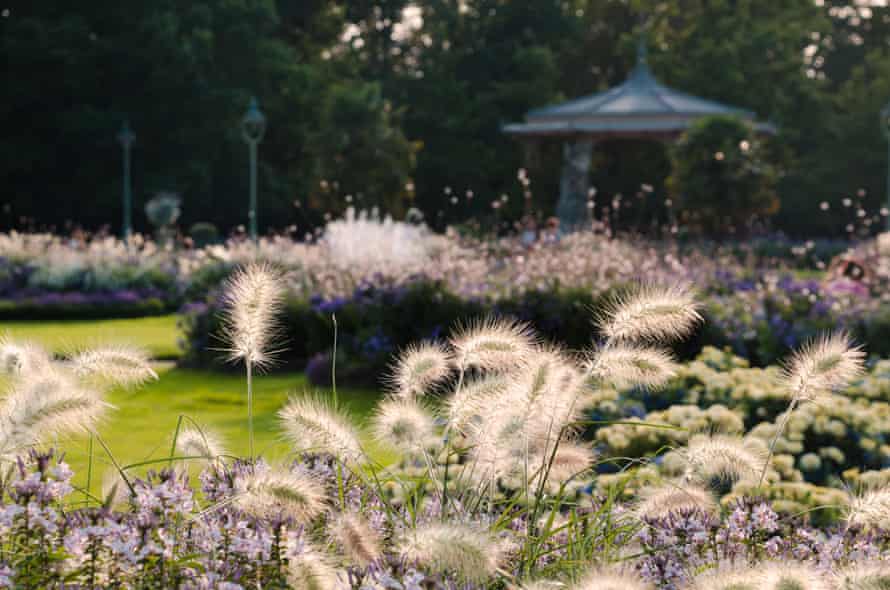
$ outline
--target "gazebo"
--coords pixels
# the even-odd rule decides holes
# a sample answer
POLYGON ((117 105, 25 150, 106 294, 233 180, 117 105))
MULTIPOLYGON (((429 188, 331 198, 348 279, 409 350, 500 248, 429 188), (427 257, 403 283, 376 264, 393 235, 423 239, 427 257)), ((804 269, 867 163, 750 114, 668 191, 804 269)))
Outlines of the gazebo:
POLYGON ((638 48, 636 65, 625 82, 607 90, 563 103, 529 111, 524 123, 506 124, 501 130, 525 143, 544 138, 563 138, 563 164, 557 213, 563 227, 572 228, 586 217, 586 200, 589 188, 589 175, 594 141, 613 138, 632 138, 665 141, 675 140, 699 118, 714 115, 733 115, 750 122, 756 131, 762 133, 775 133, 775 128, 770 124, 757 122, 754 112, 690 95, 659 84, 648 67, 645 42, 641 39, 638 48))

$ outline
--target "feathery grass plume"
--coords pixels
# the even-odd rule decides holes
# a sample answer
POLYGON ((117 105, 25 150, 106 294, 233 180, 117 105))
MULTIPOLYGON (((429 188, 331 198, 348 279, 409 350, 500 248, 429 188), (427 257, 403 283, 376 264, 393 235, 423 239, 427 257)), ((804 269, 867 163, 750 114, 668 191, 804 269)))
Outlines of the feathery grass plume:
POLYGON ((638 518, 655 519, 664 518, 675 512, 682 511, 699 510, 707 513, 714 514, 718 511, 718 505, 712 493, 704 488, 693 485, 685 485, 679 482, 669 482, 662 485, 645 487, 641 490, 634 508, 634 512, 638 518))
POLYGON ((473 367, 493 371, 505 371, 513 369, 525 362, 534 349, 534 336, 530 327, 524 323, 509 319, 490 317, 472 322, 458 329, 457 333, 452 337, 451 342, 456 354, 456 361, 459 368, 473 367))
POLYGON ((377 405, 372 420, 374 438, 383 445, 410 452, 423 449, 432 441, 435 435, 435 426, 433 418, 417 401, 397 398, 384 400, 377 405))
POLYGON ((767 590, 832 590, 831 586, 826 578, 819 569, 809 564, 789 562, 784 561, 757 565, 759 583, 761 584, 760 588, 767 590))
POLYGON ((647 389, 658 389, 677 374, 677 366, 669 352, 644 346, 621 343, 613 343, 600 348, 589 360, 586 367, 586 374, 621 388, 635 386, 647 389))
POLYGON ((101 347, 80 352, 72 356, 71 363, 74 373, 82 377, 94 377, 104 381, 123 386, 133 386, 141 384, 149 380, 158 380, 158 375, 150 366, 148 353, 140 348, 120 345, 101 347))
POLYGON ((503 547, 489 533, 467 524, 435 522, 421 525, 407 532, 398 547, 398 553, 410 563, 415 563, 429 571, 453 573, 463 581, 480 583, 494 576, 502 558, 503 547))
POLYGON ((518 588, 520 590, 559 590, 567 587, 564 583, 554 580, 545 580, 536 580, 522 583, 518 588))
POLYGON ((176 442, 177 451, 183 456, 194 457, 199 456, 204 458, 209 461, 212 461, 223 455, 227 454, 221 439, 218 435, 204 428, 184 428, 179 433, 176 442))
POLYGON ((890 563, 878 561, 856 563, 832 574, 833 587, 837 590, 885 590, 890 588, 890 563))
POLYGON ((710 435, 701 434, 691 437, 686 447, 679 452, 688 464, 687 479, 693 479, 706 484, 716 481, 733 483, 745 480, 756 480, 767 467, 768 452, 761 440, 725 435, 710 435))
POLYGON ((538 487, 542 477, 546 474, 546 483, 548 491, 554 491, 571 478, 578 476, 590 468, 595 458, 595 452, 589 447, 567 442, 561 442, 554 455, 552 448, 534 453, 529 459, 530 480, 528 485, 533 489, 538 487))
POLYGON ((343 587, 343 583, 339 577, 337 569, 329 556, 303 540, 303 545, 298 552, 289 552, 288 557, 288 566, 286 574, 288 586, 294 590, 336 590, 343 587))
POLYGON ((325 508, 325 491, 323 485, 316 479, 306 474, 294 472, 283 466, 279 468, 256 469, 251 473, 235 480, 235 505, 245 512, 259 518, 288 517, 299 523, 307 523, 320 514, 325 508))
POLYGON ((304 395, 291 397, 289 401, 278 413, 279 420, 287 436, 294 444, 296 450, 317 453, 328 453, 345 462, 361 462, 366 457, 360 442, 359 433, 349 418, 330 405, 330 403, 315 396, 304 395))
MULTIPOLYGON (((759 574, 757 570, 742 566, 722 565, 714 569, 708 570, 697 575, 684 590, 767 590, 766 586, 760 585, 759 574)), ((797 590, 790 588, 781 590, 797 590)))
POLYGON ((686 336, 702 318, 690 287, 684 284, 665 286, 641 284, 615 299, 606 310, 598 323, 603 334, 611 341, 631 341, 635 340, 658 341, 672 340, 686 336))
POLYGON ((806 344, 792 356, 785 369, 785 381, 792 394, 794 402, 816 400, 819 396, 842 389, 864 371, 864 351, 851 343, 850 337, 842 331, 822 336, 806 344))
POLYGON ((451 359, 449 351, 439 344, 427 342, 417 345, 410 345, 398 355, 389 380, 394 394, 403 398, 410 398, 428 393, 429 389, 448 376, 451 372, 451 359))
POLYGON ((470 424, 490 412, 492 405, 505 391, 510 381, 505 375, 489 375, 487 376, 468 380, 447 399, 445 403, 446 409, 445 413, 449 426, 456 431, 465 433, 470 424))
POLYGON ((330 537, 349 559, 353 563, 364 568, 381 557, 382 553, 381 547, 382 543, 379 534, 371 528, 367 522, 361 515, 351 512, 345 512, 330 521, 328 525, 328 532, 330 537))
POLYGON ((564 356, 560 351, 552 349, 541 351, 530 364, 525 376, 517 379, 517 385, 521 388, 516 393, 516 404, 524 408, 527 423, 526 427, 527 435, 536 446, 552 447, 558 438, 570 434, 575 428, 575 424, 581 415, 582 406, 580 402, 586 386, 585 377, 564 356))
POLYGON ((265 264, 252 263, 245 268, 237 270, 226 282, 223 289, 222 301, 224 309, 222 335, 228 346, 228 359, 233 362, 244 360, 246 372, 249 456, 251 460, 254 456, 253 401, 253 368, 262 368, 271 364, 277 351, 269 349, 281 331, 275 320, 283 305, 283 291, 278 274, 265 264))
POLYGON ((884 487, 868 490, 858 494, 851 495, 846 512, 846 519, 849 525, 859 526, 869 529, 875 528, 890 529, 890 485, 884 487))
POLYGON ((653 586, 641 578, 641 576, 627 568, 614 566, 610 567, 598 567, 590 570, 584 574, 579 582, 572 586, 572 590, 654 590, 653 586))
POLYGON ((224 284, 222 300, 224 309, 222 334, 228 345, 228 357, 231 362, 243 361, 250 367, 264 367, 272 362, 276 351, 270 349, 280 331, 276 319, 283 306, 284 291, 281 285, 279 276, 269 265, 253 263, 236 271, 224 284))
POLYGON ((50 357, 43 348, 31 343, 14 341, 7 334, 0 338, 0 373, 13 376, 40 370, 50 364, 50 357))
POLYGON ((94 392, 86 389, 63 372, 49 370, 40 373, 23 375, 13 384, 9 393, 0 405, 0 453, 7 454, 45 441, 52 437, 93 430, 106 410, 111 407, 94 392))

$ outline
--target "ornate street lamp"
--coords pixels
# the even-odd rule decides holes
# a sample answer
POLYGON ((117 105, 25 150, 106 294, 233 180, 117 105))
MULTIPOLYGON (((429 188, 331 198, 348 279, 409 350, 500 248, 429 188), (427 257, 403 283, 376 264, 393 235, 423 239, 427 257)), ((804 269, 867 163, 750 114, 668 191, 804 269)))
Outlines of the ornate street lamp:
POLYGON ((123 153, 123 191, 122 195, 123 205, 123 211, 122 234, 125 241, 128 241, 132 232, 132 205, 131 182, 130 159, 131 147, 135 140, 135 136, 131 130, 128 121, 125 120, 117 136, 118 141, 122 147, 123 153))
POLYGON ((890 102, 882 109, 880 114, 881 120, 881 128, 888 142, 888 158, 887 181, 887 219, 886 217, 887 230, 890 231, 890 102))
POLYGON ((242 121, 242 134, 249 147, 250 165, 250 191, 248 219, 249 234, 251 239, 256 243, 258 239, 257 224, 257 147, 264 135, 266 127, 266 118, 259 109, 256 98, 251 98, 248 109, 242 121))

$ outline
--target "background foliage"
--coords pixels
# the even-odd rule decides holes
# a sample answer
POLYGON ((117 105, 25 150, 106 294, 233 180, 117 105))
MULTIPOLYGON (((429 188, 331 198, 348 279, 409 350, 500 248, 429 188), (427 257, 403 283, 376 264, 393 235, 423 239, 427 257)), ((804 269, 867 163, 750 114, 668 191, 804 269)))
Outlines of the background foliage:
MULTIPOLYGON (((302 232, 319 224, 325 211, 336 214, 350 204, 384 207, 398 215, 416 205, 433 225, 494 216, 490 202, 504 194, 513 196, 496 214, 506 219, 518 218, 526 208, 515 170, 529 164, 533 209, 549 215, 555 201, 559 153, 557 145, 543 145, 538 158, 525 162, 520 147, 500 133, 500 124, 518 120, 529 108, 595 91, 622 81, 631 66, 640 20, 647 21, 651 67, 662 81, 682 90, 751 109, 780 128, 777 142, 789 159, 779 186, 782 208, 775 222, 790 233, 842 233, 844 224, 818 210, 821 200, 834 205, 862 189, 865 208, 874 213, 882 202, 886 146, 877 125, 877 111, 890 96, 890 9, 839 2, 728 0, 653 3, 594 0, 503 2, 496 0, 347 1, 229 0, 194 2, 127 0, 110 5, 93 0, 79 3, 75 11, 64 2, 13 3, 0 19, 0 47, 8 63, 0 101, 0 175, 5 189, 0 210, 0 229, 30 221, 60 226, 72 220, 91 228, 119 223, 120 148, 114 138, 123 118, 129 118, 137 136, 133 163, 138 228, 146 228, 141 205, 157 191, 173 190, 183 195, 182 227, 207 220, 226 230, 244 221, 247 155, 238 126, 250 95, 257 95, 270 123, 261 151, 261 224, 280 229, 295 223, 302 232)), ((616 140, 598 146, 593 180, 600 192, 599 207, 650 184, 658 204, 669 169, 663 145, 616 140)))

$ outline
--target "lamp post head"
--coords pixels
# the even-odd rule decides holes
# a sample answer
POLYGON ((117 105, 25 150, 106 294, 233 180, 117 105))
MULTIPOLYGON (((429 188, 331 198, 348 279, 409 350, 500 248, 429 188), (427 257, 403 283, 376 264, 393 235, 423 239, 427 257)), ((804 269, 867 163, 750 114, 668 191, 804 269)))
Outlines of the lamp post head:
POLYGON ((257 99, 252 97, 247 110, 242 120, 242 131, 244 139, 249 143, 257 143, 261 141, 265 132, 266 126, 266 119, 263 113, 259 109, 257 99))
POLYGON ((121 146, 126 149, 130 147, 134 142, 136 137, 130 129, 129 122, 125 120, 122 124, 121 130, 118 132, 117 138, 121 146))
POLYGON ((890 102, 888 102, 880 112, 881 124, 881 129, 887 139, 890 140, 890 102))

